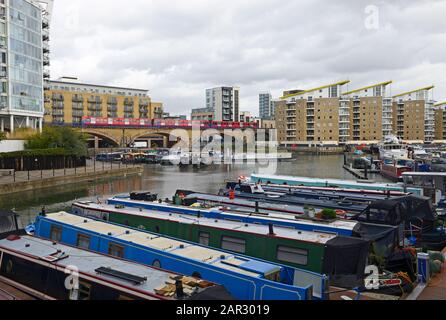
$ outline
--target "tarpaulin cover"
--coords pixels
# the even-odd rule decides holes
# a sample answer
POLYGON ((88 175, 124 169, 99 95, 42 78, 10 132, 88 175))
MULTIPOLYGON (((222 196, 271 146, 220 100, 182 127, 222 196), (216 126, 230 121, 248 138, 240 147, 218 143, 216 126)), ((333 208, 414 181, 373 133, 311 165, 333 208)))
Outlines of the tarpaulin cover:
POLYGON ((331 240, 326 243, 326 251, 323 266, 323 272, 329 276, 331 285, 347 288, 363 287, 364 283, 364 273, 370 245, 369 241, 355 238, 339 236, 331 240))
POLYGON ((15 231, 17 228, 16 229, 15 213, 11 211, 0 211, 0 234, 12 231, 15 231))
POLYGON ((190 297, 190 300, 236 300, 227 290, 224 286, 219 285, 215 285, 215 286, 207 288, 203 291, 195 294, 190 297))
POLYGON ((412 196, 401 197, 403 198, 381 200, 372 202, 367 209, 353 218, 353 220, 375 223, 392 225, 396 226, 403 222, 407 223, 416 219, 433 222, 437 219, 437 217, 430 198, 410 195, 412 196))
POLYGON ((397 226, 390 226, 375 224, 361 222, 361 223, 357 225, 353 231, 353 236, 356 236, 362 239, 367 240, 373 243, 374 250, 377 250, 382 256, 386 258, 391 255, 394 251, 395 247, 398 245, 399 233, 400 228, 397 226))

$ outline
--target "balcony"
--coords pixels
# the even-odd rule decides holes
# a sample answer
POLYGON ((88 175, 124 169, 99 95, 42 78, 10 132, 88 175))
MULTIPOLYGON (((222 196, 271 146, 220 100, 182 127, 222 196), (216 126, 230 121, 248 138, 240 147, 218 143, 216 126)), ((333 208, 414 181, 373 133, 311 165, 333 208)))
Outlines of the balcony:
POLYGON ((99 105, 94 104, 90 104, 88 107, 88 110, 91 111, 102 111, 102 107, 99 105))
POLYGON ((82 111, 73 111, 72 114, 74 117, 82 117, 84 116, 84 112, 82 111))
POLYGON ((102 104, 102 100, 99 96, 93 97, 94 96, 88 98, 88 103, 93 104, 102 104))
POLYGON ((83 101, 83 97, 80 95, 74 95, 72 98, 72 102, 78 103, 82 103, 83 101))
POLYGON ((133 108, 134 104, 134 101, 135 100, 126 98, 124 102, 124 105, 127 106, 132 106, 133 108))
POLYGON ((52 98, 53 101, 64 101, 64 96, 61 94, 59 94, 53 93, 52 98))

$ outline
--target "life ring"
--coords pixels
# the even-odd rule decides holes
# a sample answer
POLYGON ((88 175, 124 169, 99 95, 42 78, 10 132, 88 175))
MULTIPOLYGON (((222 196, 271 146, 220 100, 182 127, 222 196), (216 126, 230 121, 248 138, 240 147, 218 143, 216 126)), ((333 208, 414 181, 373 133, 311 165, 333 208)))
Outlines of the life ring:
POLYGON ((336 215, 338 216, 342 216, 342 217, 346 216, 347 212, 344 210, 336 210, 336 215))

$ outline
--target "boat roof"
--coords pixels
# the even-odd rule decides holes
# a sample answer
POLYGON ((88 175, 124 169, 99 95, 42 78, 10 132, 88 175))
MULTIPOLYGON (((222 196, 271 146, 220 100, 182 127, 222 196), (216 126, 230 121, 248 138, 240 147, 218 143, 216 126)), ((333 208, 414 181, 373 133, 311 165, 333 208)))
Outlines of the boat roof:
POLYGON ((277 175, 272 175, 252 174, 251 177, 258 179, 262 179, 269 180, 267 179, 279 180, 299 182, 317 183, 336 184, 343 185, 347 185, 364 186, 364 190, 371 185, 381 187, 385 187, 402 188, 402 186, 398 184, 391 184, 371 182, 369 183, 362 183, 352 180, 328 179, 315 178, 305 177, 283 176, 277 175))
MULTIPOLYGON (((117 208, 113 205, 89 203, 90 204, 80 203, 79 205, 94 210, 126 214, 141 217, 149 217, 155 219, 174 221, 184 224, 205 226, 215 228, 226 229, 232 231, 251 233, 261 236, 269 235, 269 226, 267 225, 244 223, 231 220, 219 220, 203 217, 192 216, 176 213, 171 213, 169 214, 153 210, 145 209, 141 211, 137 208, 126 207, 124 208, 117 208)), ((284 227, 274 226, 275 237, 281 237, 300 241, 324 244, 328 241, 336 237, 337 235, 319 232, 302 231, 284 227)), ((176 245, 178 247, 180 243, 176 245)))
POLYGON ((404 171, 403 176, 411 176, 428 177, 446 177, 446 172, 405 172, 404 171))
POLYGON ((7 249, 15 251, 25 255, 31 256, 36 259, 47 261, 48 257, 53 256, 58 253, 66 254, 59 260, 51 263, 64 268, 71 266, 76 266, 81 274, 91 275, 101 280, 124 286, 136 291, 142 291, 151 295, 155 295, 155 289, 163 285, 172 277, 178 276, 177 274, 153 268, 139 264, 99 254, 73 247, 60 244, 56 244, 50 241, 30 236, 24 236, 12 241, 6 239, 0 240, 0 249, 7 249), (137 284, 106 274, 95 272, 100 268, 111 268, 112 270, 147 279, 144 282, 137 284))
POLYGON ((244 264, 254 259, 242 258, 221 250, 216 250, 195 244, 160 236, 154 233, 138 231, 133 229, 113 224, 78 216, 64 212, 58 213, 48 214, 44 219, 61 223, 107 236, 112 236, 114 239, 132 243, 157 250, 159 250, 211 265, 218 266, 223 269, 236 271, 237 273, 259 278, 266 275, 264 270, 268 270, 267 274, 276 272, 281 270, 281 266, 257 260, 258 264, 262 268, 246 270, 244 264), (164 250, 160 249, 162 246, 164 250))
MULTIPOLYGON (((236 220, 242 217, 250 216, 258 218, 267 219, 273 223, 275 222, 279 223, 285 220, 290 223, 318 227, 327 227, 348 230, 350 231, 354 229, 358 222, 357 221, 341 220, 322 222, 315 221, 302 218, 298 218, 294 215, 280 212, 268 212, 268 215, 248 212, 244 213, 240 212, 235 212, 228 210, 221 210, 221 207, 216 207, 212 209, 195 208, 180 206, 164 203, 160 203, 157 201, 152 203, 143 201, 129 199, 127 194, 124 198, 117 196, 109 199, 110 200, 115 199, 119 201, 123 201, 135 204, 147 204, 162 207, 168 207, 182 209, 188 209, 196 211, 199 210, 202 212, 212 212, 216 210, 221 214, 233 219, 236 220)), ((279 204, 267 204, 272 207, 277 207, 285 210, 289 205, 279 204)), ((223 198, 228 201, 231 201, 227 198, 211 195, 206 195, 211 199, 218 201, 219 198, 223 198)), ((190 194, 186 198, 192 198, 200 196, 207 196, 204 194, 190 194)), ((252 205, 252 202, 241 199, 236 199, 240 203, 246 203, 252 205)), ((234 202, 234 206, 238 204, 234 202)))

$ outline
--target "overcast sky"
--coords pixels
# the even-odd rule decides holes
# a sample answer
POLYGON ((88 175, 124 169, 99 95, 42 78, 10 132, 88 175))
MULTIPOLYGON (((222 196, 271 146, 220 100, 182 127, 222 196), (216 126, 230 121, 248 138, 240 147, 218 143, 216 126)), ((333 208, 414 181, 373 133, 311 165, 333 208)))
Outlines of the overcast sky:
POLYGON ((297 88, 306 89, 349 78, 352 82, 347 89, 352 89, 382 81, 393 80, 392 94, 428 85, 435 84, 434 99, 446 101, 446 0, 402 0, 376 1, 348 0, 302 0, 298 1, 268 0, 168 0, 75 0, 71 1, 55 0, 51 32, 52 77, 78 76, 83 82, 124 86, 149 89, 153 100, 164 102, 166 111, 176 114, 189 114, 191 108, 204 107, 205 88, 223 85, 235 85, 241 87, 241 109, 258 114, 258 92, 269 91, 277 98, 283 90, 297 88))

